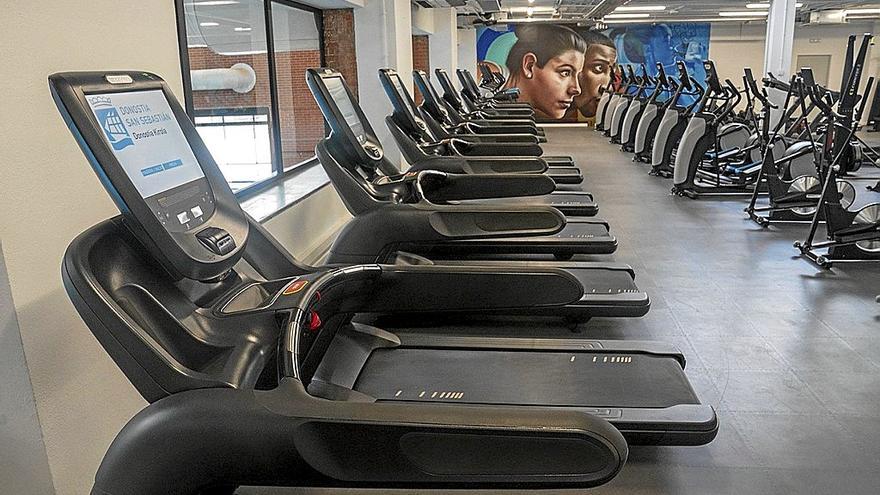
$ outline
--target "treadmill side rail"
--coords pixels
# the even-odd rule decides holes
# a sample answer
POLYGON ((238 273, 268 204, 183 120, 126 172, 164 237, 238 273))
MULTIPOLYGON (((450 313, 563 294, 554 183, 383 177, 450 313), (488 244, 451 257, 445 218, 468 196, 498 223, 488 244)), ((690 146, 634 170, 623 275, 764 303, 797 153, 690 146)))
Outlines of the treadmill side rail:
POLYGON ((599 485, 613 478, 624 465, 628 451, 622 436, 606 421, 584 413, 568 411, 530 411, 512 407, 472 408, 442 405, 382 404, 326 401, 310 397, 297 380, 287 380, 270 392, 218 389, 182 392, 156 402, 137 414, 115 438, 96 475, 92 495, 194 495, 206 489, 254 483, 283 486, 392 486, 406 488, 485 486, 489 487, 584 488, 599 485))

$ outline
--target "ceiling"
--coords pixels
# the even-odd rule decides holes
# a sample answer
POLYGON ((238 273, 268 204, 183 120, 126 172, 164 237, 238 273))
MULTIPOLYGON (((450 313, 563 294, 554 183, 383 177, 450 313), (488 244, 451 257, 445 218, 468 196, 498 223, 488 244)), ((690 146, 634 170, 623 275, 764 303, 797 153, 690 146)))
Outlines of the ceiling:
MULTIPOLYGON (((516 21, 539 20, 563 20, 598 19, 612 11, 616 5, 622 5, 629 8, 643 6, 665 6, 664 11, 640 12, 644 16, 647 12, 648 18, 606 20, 623 23, 638 22, 667 22, 685 19, 689 20, 734 21, 741 22, 745 19, 753 19, 761 21, 764 17, 721 17, 718 12, 761 12, 761 9, 746 9, 746 3, 762 3, 762 0, 596 0, 535 0, 531 3, 526 0, 501 0, 502 12, 507 14, 508 19, 516 21), (532 16, 528 15, 526 11, 527 7, 532 7, 532 16)), ((811 12, 861 8, 871 8, 880 9, 880 0, 844 1, 810 0, 799 0, 803 4, 798 10, 798 20, 804 22, 808 20, 811 12)), ((880 14, 872 15, 880 21, 880 14)))

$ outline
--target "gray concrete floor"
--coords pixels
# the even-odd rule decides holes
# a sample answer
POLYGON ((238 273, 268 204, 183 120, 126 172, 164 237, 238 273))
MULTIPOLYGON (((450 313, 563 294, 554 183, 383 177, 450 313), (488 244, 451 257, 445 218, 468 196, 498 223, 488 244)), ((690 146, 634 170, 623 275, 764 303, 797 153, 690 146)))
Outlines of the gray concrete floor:
MULTIPOLYGON (((634 266, 637 284, 651 295, 652 310, 641 320, 597 319, 586 325, 589 335, 607 339, 652 338, 674 342, 689 357, 688 373, 702 400, 717 407, 720 425, 719 436, 708 446, 693 448, 634 447, 622 475, 595 493, 697 493, 879 493, 880 484, 880 306, 873 301, 880 290, 880 264, 836 265, 832 271, 823 271, 797 257, 792 242, 805 236, 806 226, 792 225, 763 229, 746 219, 742 211, 745 200, 692 200, 668 195, 672 181, 648 176, 646 165, 637 164, 591 129, 550 129, 547 152, 575 155, 600 205, 600 215, 608 219, 621 245, 614 258, 634 266)), ((880 194, 859 190, 873 201, 880 201, 880 194)))
MULTIPOLYGON (((688 374, 703 401, 717 407, 720 425, 719 437, 704 447, 632 447, 627 465, 614 481, 590 492, 600 494, 783 494, 800 493, 877 494, 880 490, 880 305, 873 300, 880 291, 880 265, 838 265, 831 271, 823 271, 796 257, 792 242, 804 235, 805 226, 786 226, 763 229, 743 217, 744 200, 694 200, 669 196, 670 180, 647 176, 647 165, 636 164, 594 131, 583 128, 548 128, 547 154, 573 154, 586 175, 589 188, 600 204, 600 215, 608 220, 621 245, 614 256, 600 258, 629 263, 635 268, 637 285, 648 291, 653 303, 648 316, 638 319, 595 319, 583 327, 584 336, 606 339, 653 339, 674 342, 688 358, 688 374)), ((386 490, 355 491, 319 490, 308 493, 390 493, 386 490)))

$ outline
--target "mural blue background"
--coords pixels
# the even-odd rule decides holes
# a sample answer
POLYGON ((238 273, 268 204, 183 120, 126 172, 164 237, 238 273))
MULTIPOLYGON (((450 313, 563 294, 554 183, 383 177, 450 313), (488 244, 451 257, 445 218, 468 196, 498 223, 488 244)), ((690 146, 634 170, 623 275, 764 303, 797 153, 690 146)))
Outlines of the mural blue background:
MULTIPOLYGON (((618 64, 637 64, 645 63, 653 76, 657 62, 662 62, 668 75, 678 75, 674 63, 680 60, 685 62, 692 77, 703 84, 706 75, 702 62, 708 58, 710 27, 710 23, 672 23, 668 24, 636 24, 608 29, 603 33, 613 40, 617 49, 618 64)), ((693 99, 682 97, 682 103, 689 103, 693 99)))
POLYGON ((509 50, 515 40, 514 29, 513 25, 506 26, 480 27, 477 32, 477 61, 489 61, 493 62, 503 69, 509 50), (499 40, 496 47, 493 48, 493 43, 499 40))

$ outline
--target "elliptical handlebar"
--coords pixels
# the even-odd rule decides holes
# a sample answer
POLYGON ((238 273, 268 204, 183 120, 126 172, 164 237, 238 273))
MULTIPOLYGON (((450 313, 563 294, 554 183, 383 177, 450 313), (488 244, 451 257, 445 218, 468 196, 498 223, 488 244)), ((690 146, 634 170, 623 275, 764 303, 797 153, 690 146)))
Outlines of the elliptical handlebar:
POLYGON ((722 121, 728 117, 739 104, 742 99, 742 95, 733 82, 729 79, 725 79, 725 83, 726 87, 724 93, 730 96, 726 97, 727 101, 722 110, 715 118, 716 122, 722 121))
POLYGON ((689 105, 686 109, 686 113, 693 113, 697 106, 702 103, 707 92, 702 86, 695 78, 691 76, 690 78, 690 82, 695 91, 687 93, 696 97, 694 102, 689 105))
POLYGON ((791 85, 782 81, 777 78, 771 73, 768 72, 766 77, 762 79, 762 83, 767 87, 769 87, 783 91, 789 91, 791 85))
POLYGON ((837 118, 843 118, 844 116, 835 110, 830 102, 826 101, 826 98, 831 96, 827 94, 818 95, 818 87, 807 83, 801 79, 799 83, 805 90, 811 102, 825 114, 837 118))
MULTIPOLYGON (((854 116, 854 121, 857 125, 861 120, 868 98, 866 97, 861 99, 859 106, 854 116)), ((873 87, 875 80, 874 76, 870 76, 867 81, 865 86, 864 95, 868 95, 873 87)))

